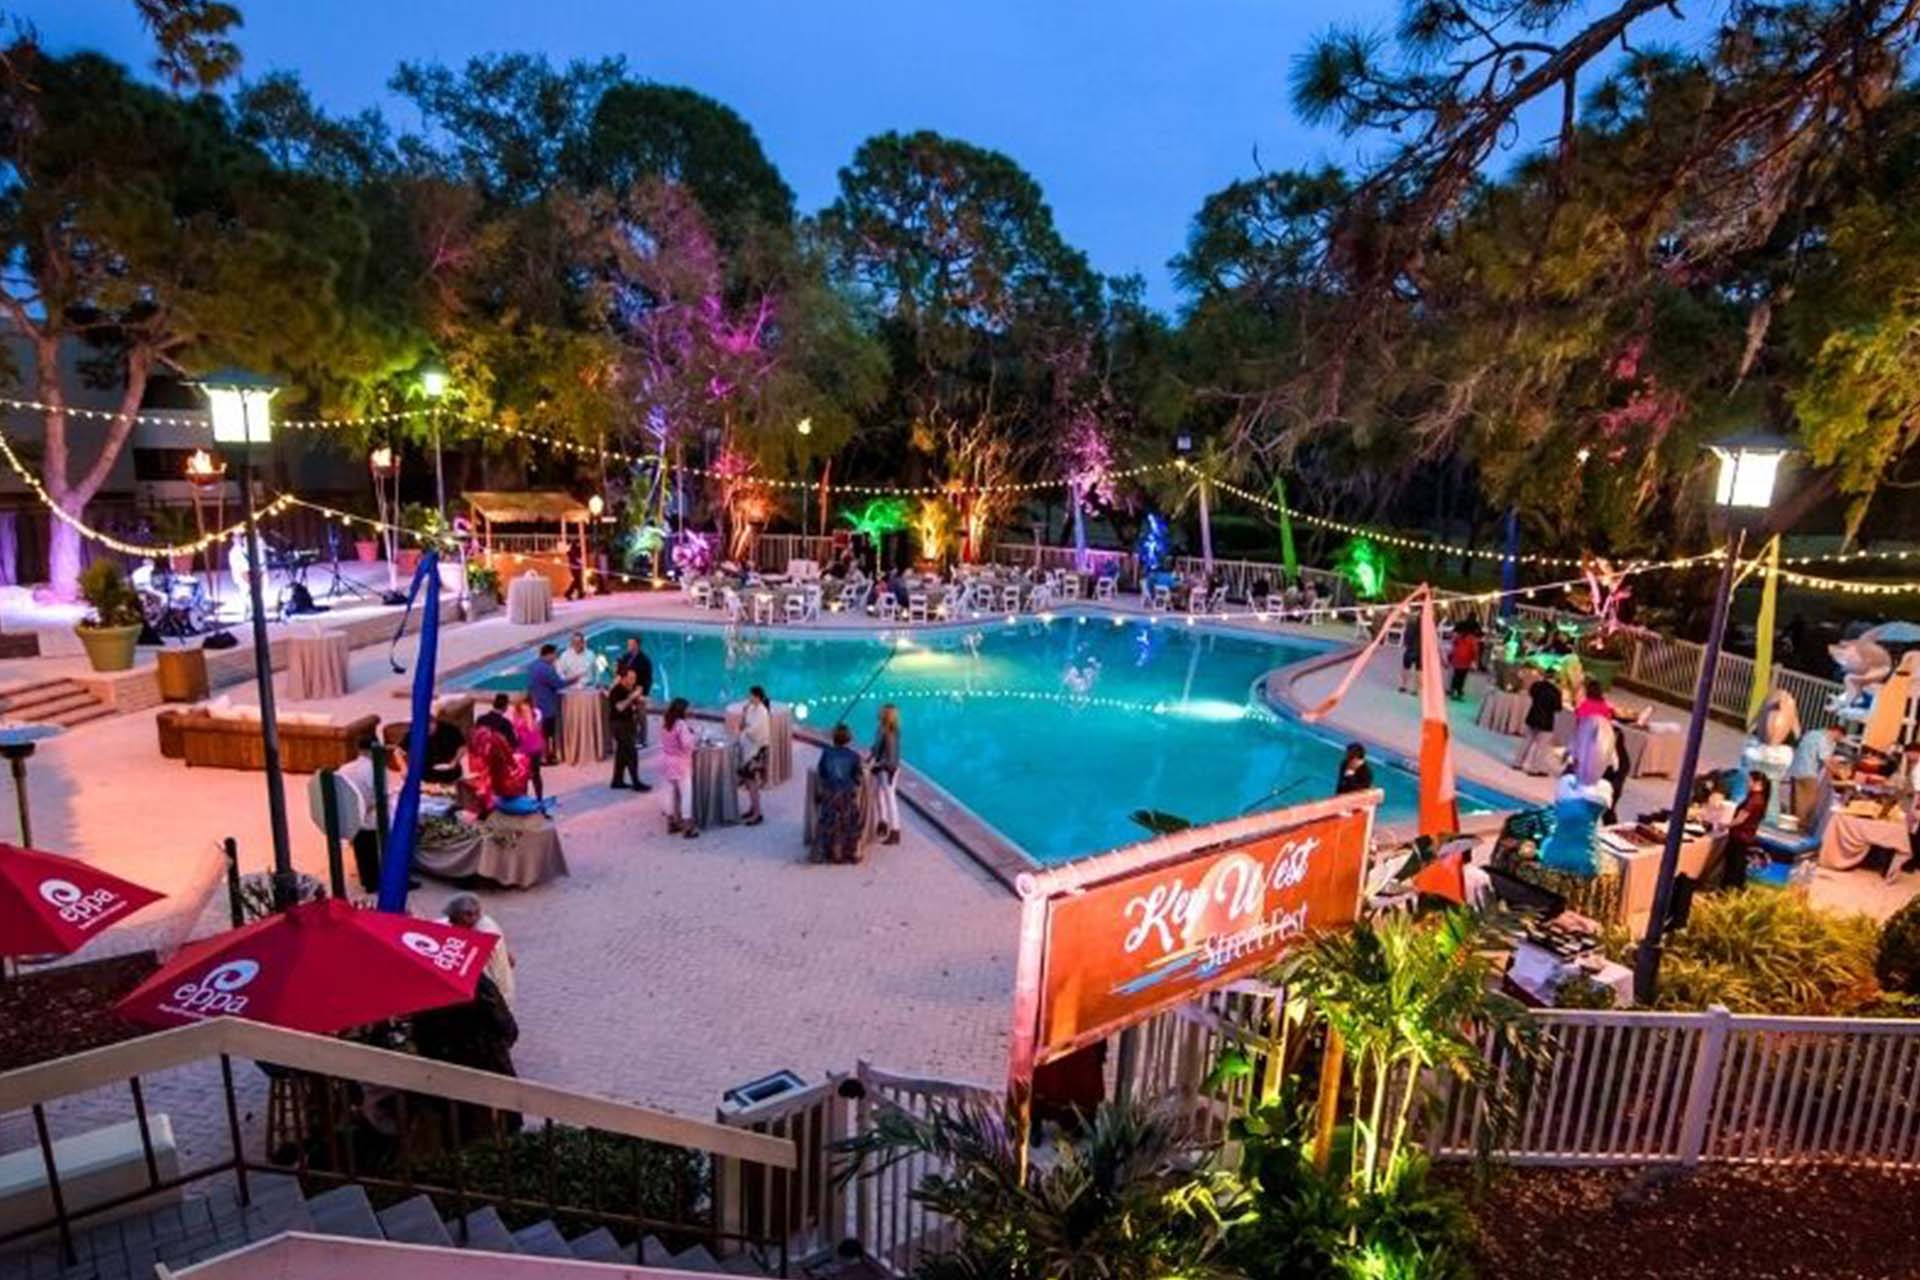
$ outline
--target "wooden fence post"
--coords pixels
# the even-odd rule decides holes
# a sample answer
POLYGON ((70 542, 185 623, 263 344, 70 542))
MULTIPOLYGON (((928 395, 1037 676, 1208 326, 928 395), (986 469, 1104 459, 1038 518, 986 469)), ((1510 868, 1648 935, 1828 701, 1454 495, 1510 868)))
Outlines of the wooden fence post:
POLYGON ((1688 1084, 1678 1154, 1681 1165, 1691 1168, 1699 1164, 1709 1136, 1708 1131, 1731 1030, 1731 1014, 1724 1005, 1714 1004, 1705 1012, 1701 1040, 1688 1084))

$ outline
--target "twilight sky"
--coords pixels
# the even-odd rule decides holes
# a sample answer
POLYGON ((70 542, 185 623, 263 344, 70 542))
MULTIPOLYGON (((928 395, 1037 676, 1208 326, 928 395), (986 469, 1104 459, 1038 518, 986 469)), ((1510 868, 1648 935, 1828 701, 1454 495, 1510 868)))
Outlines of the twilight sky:
MULTIPOLYGON (((1331 132, 1307 130, 1293 118, 1285 96, 1290 61, 1328 21, 1390 24, 1395 0, 1103 0, 737 0, 715 5, 618 0, 236 0, 247 19, 240 37, 247 75, 296 70, 325 107, 340 112, 377 102, 403 128, 419 122, 386 93, 386 80, 401 59, 458 63, 478 53, 531 49, 556 61, 621 53, 639 77, 686 85, 728 103, 749 121, 808 213, 832 200, 837 172, 863 138, 888 129, 930 128, 1008 153, 1041 182, 1064 234, 1106 274, 1143 273, 1153 302, 1168 309, 1179 303, 1166 271, 1203 196, 1262 165, 1272 169, 1353 156, 1352 147, 1331 132)), ((10 0, 55 52, 91 47, 145 70, 153 55, 129 0, 10 0)))

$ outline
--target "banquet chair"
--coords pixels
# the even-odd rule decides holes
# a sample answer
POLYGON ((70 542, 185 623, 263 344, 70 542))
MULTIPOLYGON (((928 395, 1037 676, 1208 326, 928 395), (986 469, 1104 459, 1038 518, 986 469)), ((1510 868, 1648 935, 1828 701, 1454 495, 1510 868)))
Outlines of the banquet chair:
POLYGON ((1163 584, 1150 586, 1147 601, 1147 607, 1150 612, 1170 612, 1172 603, 1171 588, 1163 584))
POLYGON ((852 613, 861 611, 864 605, 868 589, 863 585, 849 582, 840 589, 837 605, 839 610, 852 613))
POLYGON ((1207 614, 1218 615, 1224 614, 1226 610, 1228 589, 1224 584, 1214 589, 1205 602, 1203 611, 1207 614))
POLYGON ((817 621, 821 613, 824 591, 817 577, 806 588, 803 599, 804 619, 817 621))
POLYGON ((1037 613, 1048 609, 1052 606, 1054 599, 1054 588, 1050 583, 1042 582, 1034 587, 1029 594, 1028 605, 1029 609, 1037 613))
POLYGON ((690 603, 695 607, 701 609, 709 609, 713 607, 713 589, 711 583, 703 579, 693 580, 687 592, 690 603))
POLYGON ((1115 602, 1117 587, 1116 579, 1112 577, 1101 577, 1096 580, 1094 587, 1094 596, 1096 600, 1109 603, 1115 602))
POLYGON ((726 587, 723 593, 723 604, 729 622, 738 623, 742 618, 743 612, 742 603, 738 593, 733 587, 726 587))
POLYGON ((787 623, 797 623, 806 619, 808 612, 808 600, 803 594, 787 594, 784 600, 784 611, 787 623))
POLYGON ((1066 601, 1078 601, 1081 597, 1082 585, 1079 573, 1066 573, 1061 580, 1061 598, 1066 601))
POLYGON ((900 609, 898 599, 890 590, 879 595, 875 602, 875 611, 878 617, 884 620, 891 621, 898 619, 900 609))
POLYGON ((957 584, 947 588, 942 594, 935 606, 934 612, 936 617, 944 621, 950 621, 961 617, 965 608, 966 588, 957 584))
POLYGON ((771 625, 776 621, 775 608, 775 597, 769 593, 761 592, 753 595, 752 610, 753 621, 757 625, 771 625))
POLYGON ((1002 592, 1002 606, 1005 612, 1010 614, 1018 612, 1021 606, 1022 593, 1020 587, 1016 585, 1011 585, 1004 588, 1002 592))
POLYGON ((916 591, 909 594, 908 609, 908 620, 924 622, 929 620, 929 602, 927 594, 923 591, 916 591))

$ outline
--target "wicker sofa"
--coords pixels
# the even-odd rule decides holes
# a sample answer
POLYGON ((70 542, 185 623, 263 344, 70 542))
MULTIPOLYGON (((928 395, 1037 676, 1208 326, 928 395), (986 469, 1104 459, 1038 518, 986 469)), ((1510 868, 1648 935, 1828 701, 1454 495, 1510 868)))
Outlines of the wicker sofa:
MULTIPOLYGON (((161 756, 185 761, 188 766, 264 771, 264 741, 259 720, 219 714, 204 707, 162 710, 156 719, 161 756)), ((289 773, 311 773, 344 765, 359 756, 361 746, 373 736, 379 724, 378 716, 368 715, 340 723, 312 723, 312 714, 286 713, 278 718, 281 765, 289 773)))

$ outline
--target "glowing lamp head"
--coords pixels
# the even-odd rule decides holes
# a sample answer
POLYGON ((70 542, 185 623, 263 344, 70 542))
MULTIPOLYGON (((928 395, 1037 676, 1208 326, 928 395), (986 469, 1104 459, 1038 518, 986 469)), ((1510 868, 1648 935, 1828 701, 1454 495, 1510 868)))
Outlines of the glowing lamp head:
POLYGON ((380 474, 386 474, 392 472, 395 466, 395 456, 391 447, 382 445, 372 450, 369 456, 369 465, 371 470, 380 474))
POLYGON ((1765 432, 1753 432, 1715 442, 1707 447, 1717 460, 1715 506, 1737 513, 1765 510, 1773 504, 1775 487, 1781 465, 1795 449, 1791 442, 1765 432))
POLYGON ((207 398, 215 443, 243 445, 268 443, 271 439, 270 401, 283 387, 268 377, 229 367, 192 382, 207 398))
POLYGON ((429 365, 421 372, 420 379, 421 388, 425 395, 436 400, 444 395, 449 385, 449 374, 444 368, 437 365, 429 365))
POLYGON ((810 417, 804 417, 796 423, 796 432, 803 437, 811 435, 813 427, 810 417))
POLYGON ((212 455, 208 450, 193 450, 186 462, 186 476, 191 483, 203 485, 211 484, 219 480, 224 474, 224 465, 216 463, 212 455))
POLYGON ((587 507, 590 514, 594 519, 600 518, 605 509, 605 501, 601 494, 595 494, 590 496, 587 502, 587 507))

